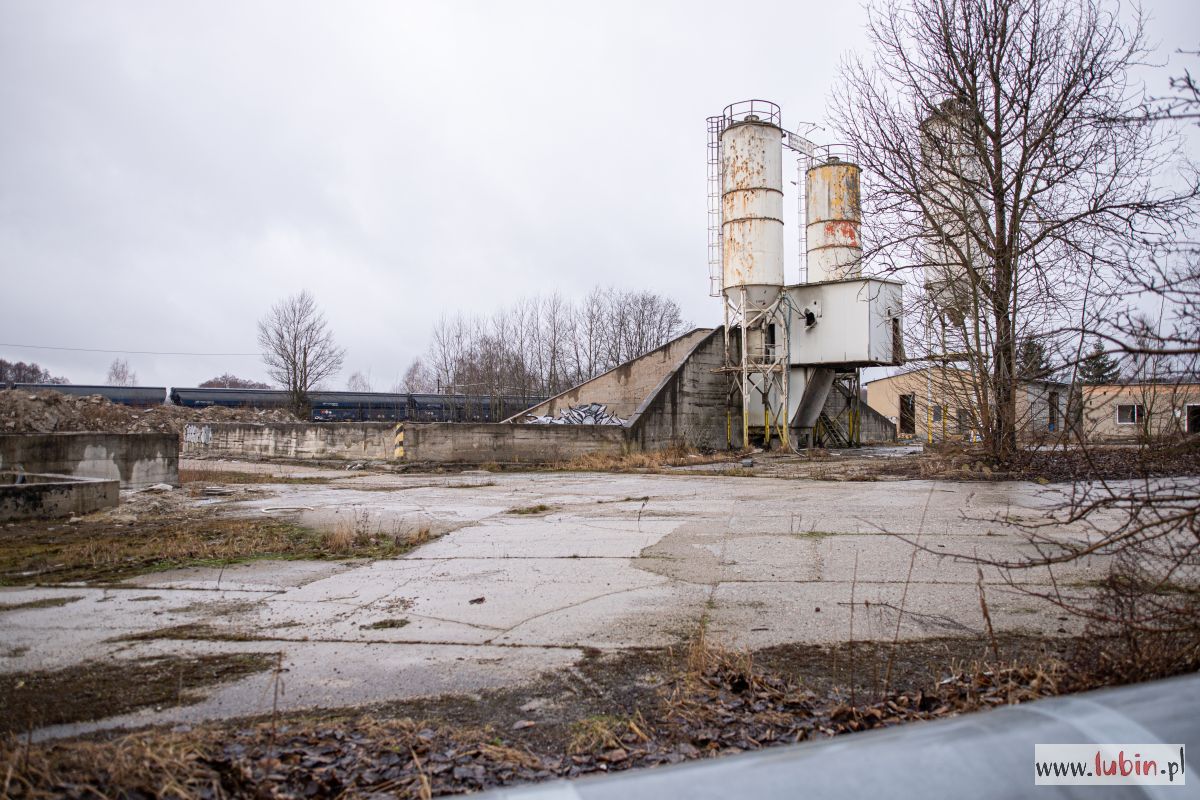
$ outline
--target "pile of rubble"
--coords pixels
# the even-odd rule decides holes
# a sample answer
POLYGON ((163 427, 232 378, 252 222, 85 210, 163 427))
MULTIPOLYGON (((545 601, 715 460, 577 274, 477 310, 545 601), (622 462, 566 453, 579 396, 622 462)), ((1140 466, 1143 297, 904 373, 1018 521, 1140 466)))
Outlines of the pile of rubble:
POLYGON ((156 432, 181 434, 187 423, 204 422, 271 422, 294 423, 299 420, 290 412, 280 409, 263 410, 210 407, 199 409, 168 405, 138 408, 116 404, 98 395, 79 397, 48 390, 32 392, 25 389, 0 390, 0 433, 43 433, 73 431, 98 431, 116 433, 135 433, 156 432))
POLYGON ((626 425, 628 421, 614 414, 608 413, 606 404, 598 403, 590 403, 567 408, 559 412, 557 416, 545 415, 546 416, 527 415, 523 421, 527 424, 562 424, 585 425, 626 425))

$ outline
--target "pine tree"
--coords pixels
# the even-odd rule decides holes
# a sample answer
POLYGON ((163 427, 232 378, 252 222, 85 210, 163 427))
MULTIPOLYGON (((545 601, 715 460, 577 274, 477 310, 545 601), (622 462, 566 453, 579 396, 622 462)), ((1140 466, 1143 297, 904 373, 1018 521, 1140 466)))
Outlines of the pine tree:
POLYGON ((1050 362, 1045 345, 1041 340, 1035 337, 1030 336, 1022 339, 1017 352, 1017 373, 1024 380, 1046 380, 1050 379, 1054 369, 1050 362))
POLYGON ((1115 383, 1119 377, 1119 368, 1115 359, 1107 353, 1099 340, 1095 340, 1091 349, 1080 365, 1079 372, 1079 378, 1082 383, 1091 385, 1115 383))

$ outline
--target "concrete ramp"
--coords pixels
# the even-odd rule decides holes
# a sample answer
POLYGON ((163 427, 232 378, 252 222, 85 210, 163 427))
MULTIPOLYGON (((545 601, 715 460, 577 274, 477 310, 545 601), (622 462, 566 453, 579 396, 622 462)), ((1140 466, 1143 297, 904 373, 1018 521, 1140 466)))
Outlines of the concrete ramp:
POLYGON ((622 364, 518 414, 504 422, 522 423, 527 415, 554 416, 571 407, 593 403, 605 404, 608 412, 625 419, 632 417, 661 385, 664 380, 681 366, 697 344, 713 333, 712 329, 697 328, 643 355, 622 364))

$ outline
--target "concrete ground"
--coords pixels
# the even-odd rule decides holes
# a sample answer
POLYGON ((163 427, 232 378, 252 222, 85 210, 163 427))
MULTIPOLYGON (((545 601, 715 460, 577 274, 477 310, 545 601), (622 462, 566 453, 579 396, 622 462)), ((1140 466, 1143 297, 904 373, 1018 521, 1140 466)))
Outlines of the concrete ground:
MULTIPOLYGON (((274 675, 260 673, 219 689, 195 706, 146 710, 100 723, 104 727, 258 714, 278 708, 333 707, 510 685, 554 669, 570 669, 584 650, 674 646, 706 624, 710 639, 733 648, 875 639, 901 640, 982 632, 977 568, 956 553, 1015 560, 1033 552, 1011 523, 1038 521, 1055 502, 1056 488, 1026 483, 933 482, 840 483, 721 476, 565 473, 370 475, 348 478, 328 485, 271 485, 272 494, 214 506, 214 513, 274 514, 308 524, 383 532, 444 534, 395 561, 259 561, 218 569, 189 569, 150 574, 107 589, 68 586, 0 589, 0 604, 56 597, 79 598, 61 607, 7 611, 0 622, 0 671, 47 670, 91 661, 165 654, 262 651, 283 653, 283 693, 276 699, 274 675), (183 625, 203 627, 203 638, 121 641, 121 637, 183 625), (933 552, 919 551, 898 536, 916 541, 933 552)), ((996 630, 1067 634, 1067 622, 1037 600, 1004 584, 995 569, 988 569, 986 595, 996 630)), ((1055 570, 1059 586, 1080 587, 1100 576, 1100 561, 1055 570)), ((1051 576, 1044 569, 1017 577, 1033 586, 1048 585, 1051 576)), ((1084 538, 1081 529, 1055 529, 1053 537, 1084 538)), ((95 728, 90 724, 42 732, 47 735, 95 728)))

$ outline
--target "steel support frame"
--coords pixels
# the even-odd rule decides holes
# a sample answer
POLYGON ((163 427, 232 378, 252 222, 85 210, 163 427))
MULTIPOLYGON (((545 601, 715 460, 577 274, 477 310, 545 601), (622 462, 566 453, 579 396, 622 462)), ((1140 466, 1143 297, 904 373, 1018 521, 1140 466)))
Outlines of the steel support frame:
MULTIPOLYGON (((762 398, 764 413, 763 427, 765 448, 769 448, 775 432, 784 448, 790 448, 790 408, 789 385, 790 347, 790 318, 786 294, 781 291, 771 302, 761 306, 751 304, 746 287, 733 287, 724 292, 724 329, 725 365, 721 372, 736 375, 735 387, 741 396, 742 414, 742 447, 749 446, 751 392, 757 391, 762 398), (777 336, 772 348, 756 352, 751 349, 752 331, 760 331, 765 344, 767 329, 773 325, 782 336, 777 336), (733 336, 740 337, 736 363, 733 351, 733 336)), ((732 438, 731 429, 727 434, 727 440, 732 438)))

